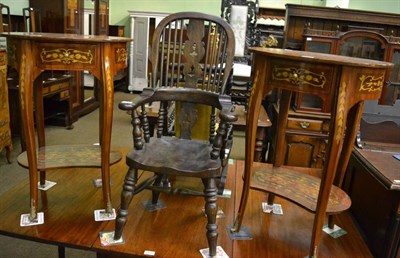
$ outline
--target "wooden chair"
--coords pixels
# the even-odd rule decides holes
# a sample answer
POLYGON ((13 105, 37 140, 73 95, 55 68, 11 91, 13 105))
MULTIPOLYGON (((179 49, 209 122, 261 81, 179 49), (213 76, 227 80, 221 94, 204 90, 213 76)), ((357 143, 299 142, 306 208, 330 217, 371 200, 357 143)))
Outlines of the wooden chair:
POLYGON ((1 3, 0 4, 0 32, 8 31, 8 32, 12 31, 11 24, 11 19, 9 6, 5 5, 1 3), (4 18, 3 16, 3 9, 7 10, 6 11, 4 18), (7 23, 4 23, 3 19, 4 19, 5 16, 7 20, 7 23))
POLYGON ((224 94, 233 63, 234 37, 231 27, 221 18, 205 14, 193 12, 183 12, 170 15, 163 19, 154 32, 151 50, 152 80, 154 88, 145 88, 140 96, 132 102, 121 102, 119 106, 122 110, 130 110, 132 117, 134 149, 127 154, 126 161, 129 168, 125 180, 121 197, 121 206, 117 215, 114 239, 120 239, 125 224, 127 220, 128 208, 133 196, 144 189, 152 189, 153 197, 149 204, 149 209, 156 209, 161 205, 159 199, 160 192, 191 194, 204 196, 206 201, 205 210, 207 217, 207 237, 211 256, 216 255, 217 238, 218 234, 216 221, 217 207, 217 184, 227 162, 232 144, 232 124, 237 118, 233 110, 230 96, 224 94), (197 178, 201 179, 204 185, 204 194, 189 190, 175 189, 170 185, 169 176, 197 178), (179 129, 175 136, 163 135, 165 116, 168 103, 182 107, 176 117, 175 122, 179 129), (145 105, 159 102, 158 121, 155 135, 151 138, 145 105), (195 140, 195 134, 199 132, 194 128, 199 124, 207 124, 208 140, 195 140), (195 106, 201 105, 210 109, 209 118, 202 118, 195 106), (153 172, 154 175, 138 183, 138 170, 153 172), (216 111, 219 110, 219 125, 216 130, 216 111))
POLYGON ((221 5, 221 16, 230 23, 234 32, 236 45, 235 46, 235 54, 233 70, 231 79, 229 82, 228 92, 232 97, 232 101, 236 104, 245 106, 245 110, 247 110, 247 105, 251 90, 252 83, 251 78, 251 54, 249 51, 249 47, 259 46, 259 34, 256 26, 258 10, 258 0, 222 0, 221 5))
MULTIPOLYGON (((259 31, 257 28, 257 16, 259 9, 259 0, 221 0, 221 17, 225 19, 231 25, 235 35, 235 53, 233 69, 230 79, 227 93, 231 96, 234 103, 237 109, 240 123, 234 123, 234 130, 242 131, 246 125, 245 123, 248 105, 248 100, 250 96, 252 85, 251 75, 252 69, 252 55, 249 50, 250 47, 259 46, 260 42, 259 31)), ((265 139, 266 133, 271 125, 269 118, 265 109, 263 108, 259 119, 258 128, 258 136, 256 142, 257 145, 256 150, 255 161, 265 161, 268 143, 265 139)))
POLYGON ((41 14, 39 10, 31 7, 26 7, 28 8, 23 8, 24 32, 42 32, 41 19, 41 14))

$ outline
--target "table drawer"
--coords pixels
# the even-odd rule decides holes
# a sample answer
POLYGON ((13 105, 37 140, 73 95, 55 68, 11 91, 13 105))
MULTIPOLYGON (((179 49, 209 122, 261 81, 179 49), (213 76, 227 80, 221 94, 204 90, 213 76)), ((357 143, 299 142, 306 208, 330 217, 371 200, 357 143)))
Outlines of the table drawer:
POLYGON ((329 131, 329 123, 325 121, 308 119, 298 118, 289 117, 287 123, 287 129, 302 130, 317 132, 325 132, 329 131))
POLYGON ((68 89, 69 85, 69 82, 64 82, 62 83, 50 86, 50 92, 56 92, 61 90, 65 90, 68 89))
POLYGON ((333 66, 327 65, 317 65, 311 62, 309 63, 302 62, 301 64, 294 62, 289 62, 278 59, 272 59, 269 65, 273 67, 270 74, 269 82, 276 87, 297 92, 302 92, 320 95, 329 95, 332 89, 333 82, 336 75, 336 71, 333 66))
POLYGON ((53 85, 43 87, 43 94, 45 95, 55 93, 66 90, 68 90, 69 86, 69 81, 65 81, 67 82, 58 83, 53 85))
POLYGON ((47 70, 87 70, 98 69, 100 66, 99 58, 100 60, 100 54, 99 47, 95 44, 79 44, 81 43, 73 44, 68 44, 68 48, 66 48, 66 43, 47 43, 37 42, 36 47, 39 51, 34 52, 37 54, 34 58, 36 61, 36 65, 42 69, 47 70))
POLYGON ((69 96, 69 90, 66 90, 61 92, 60 91, 59 100, 64 100, 68 98, 69 96))

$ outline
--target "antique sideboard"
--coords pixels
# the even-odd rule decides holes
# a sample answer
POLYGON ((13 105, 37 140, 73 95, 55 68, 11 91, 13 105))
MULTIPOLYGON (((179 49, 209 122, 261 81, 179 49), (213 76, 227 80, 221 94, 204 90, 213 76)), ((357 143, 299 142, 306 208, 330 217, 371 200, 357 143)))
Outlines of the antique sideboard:
MULTIPOLYGON (((357 222, 367 244, 375 257, 395 258, 400 256, 400 239, 400 160, 395 158, 394 155, 400 155, 400 144, 380 144, 377 146, 369 146, 363 149, 354 148, 350 158, 343 186, 344 190, 348 193, 352 200, 352 205, 350 208, 350 212, 357 222)), ((397 140, 400 141, 400 134, 397 140)))

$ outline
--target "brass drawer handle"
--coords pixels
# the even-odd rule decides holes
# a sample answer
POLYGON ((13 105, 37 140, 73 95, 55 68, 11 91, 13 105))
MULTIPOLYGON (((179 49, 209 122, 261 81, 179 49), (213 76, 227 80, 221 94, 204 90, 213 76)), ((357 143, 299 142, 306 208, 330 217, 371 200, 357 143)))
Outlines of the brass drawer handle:
POLYGON ((310 123, 308 122, 303 122, 305 121, 299 123, 301 128, 306 129, 310 126, 310 123))

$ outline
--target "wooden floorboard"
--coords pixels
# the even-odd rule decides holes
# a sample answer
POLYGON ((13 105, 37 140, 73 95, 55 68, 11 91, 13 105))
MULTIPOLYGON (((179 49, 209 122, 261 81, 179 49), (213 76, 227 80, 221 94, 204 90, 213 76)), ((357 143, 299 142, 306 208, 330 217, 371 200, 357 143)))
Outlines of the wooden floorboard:
MULTIPOLYGON (((83 168, 49 170, 47 180, 56 181, 57 185, 46 192, 40 192, 39 207, 45 214, 45 224, 29 227, 19 227, 20 214, 29 212, 29 186, 26 180, 2 195, 0 199, 0 234, 51 244, 95 251, 106 257, 119 257, 123 255, 142 256, 145 250, 155 251, 157 257, 200 257, 199 249, 207 247, 205 232, 206 219, 203 213, 204 199, 200 197, 179 196, 162 194, 161 198, 168 207, 159 211, 149 212, 144 209, 141 202, 150 198, 151 194, 148 190, 140 193, 133 200, 129 209, 128 221, 124 231, 125 244, 111 247, 101 247, 98 236, 99 232, 113 230, 115 222, 94 222, 93 211, 103 206, 101 189, 93 187, 92 180, 100 177, 100 169, 83 168)), ((226 216, 218 219, 219 227, 218 243, 230 257, 307 257, 312 225, 313 214, 278 197, 277 202, 281 203, 284 209, 284 215, 270 215, 261 212, 261 202, 266 200, 267 194, 251 190, 249 205, 246 211, 243 224, 249 228, 253 236, 253 240, 230 240, 226 228, 232 226, 239 202, 242 182, 243 161, 235 161, 230 165, 226 188, 232 189, 232 198, 218 198, 219 206, 226 216)), ((336 216, 336 223, 349 232, 341 238, 334 239, 324 233, 318 257, 373 257, 358 232, 347 212, 336 216)), ((114 207, 118 207, 122 183, 127 169, 124 157, 121 162, 111 167, 112 188, 112 198, 114 207)))
MULTIPOLYGON (((91 248, 94 235, 101 231, 108 222, 98 222, 94 221, 94 209, 105 209, 102 199, 102 189, 94 186, 93 179, 97 179, 101 178, 101 172, 100 168, 70 168, 66 169, 51 169, 47 171, 46 179, 58 183, 53 187, 46 191, 39 191, 39 212, 44 212, 44 224, 35 226, 25 227, 20 227, 20 214, 29 213, 29 180, 23 181, 1 196, 0 201, 0 215, 2 219, 0 226, 0 234, 47 243, 78 248, 87 249, 91 248)), ((124 177, 127 170, 125 163, 125 153, 123 155, 122 161, 111 167, 110 175, 112 180, 111 197, 114 207, 117 208, 120 202, 120 184, 124 177)), ((127 149, 121 152, 126 153, 127 149)))
MULTIPOLYGON (((132 201, 129 210, 128 220, 123 233, 127 244, 108 247, 101 247, 99 239, 95 242, 94 249, 100 253, 106 250, 114 253, 138 255, 142 254, 146 251, 154 251, 157 257, 201 257, 199 250, 208 247, 206 236, 206 218, 202 210, 204 206, 205 202, 203 197, 195 197, 172 195, 161 194, 160 199, 166 204, 167 208, 152 212, 145 210, 141 202, 151 198, 151 191, 146 191, 137 195, 132 201)), ((233 248, 233 243, 226 232, 226 227, 233 221, 234 207, 234 198, 218 198, 218 206, 226 216, 218 219, 219 232, 218 245, 221 245, 227 254, 232 258, 233 248)), ((233 162, 229 167, 226 189, 233 189, 234 185, 236 168, 236 163, 233 162)), ((111 223, 106 226, 105 231, 114 231, 114 223, 111 223)), ((202 186, 202 182, 198 180, 198 186, 202 186)))

